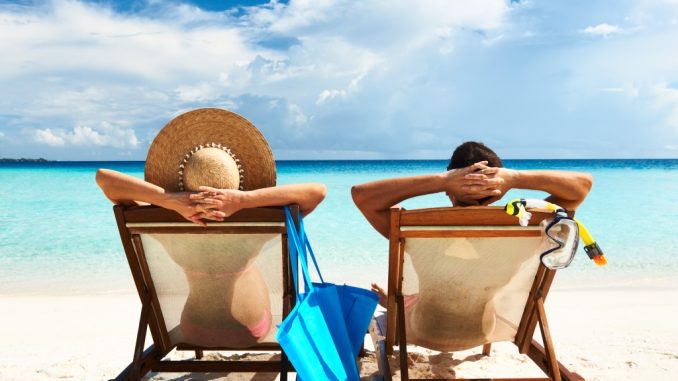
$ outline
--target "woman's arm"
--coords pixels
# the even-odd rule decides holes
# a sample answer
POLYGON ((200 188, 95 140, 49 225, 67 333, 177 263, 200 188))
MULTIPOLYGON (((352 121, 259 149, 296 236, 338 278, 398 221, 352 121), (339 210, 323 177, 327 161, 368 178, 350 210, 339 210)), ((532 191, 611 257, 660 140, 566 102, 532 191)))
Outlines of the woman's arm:
POLYGON ((307 215, 316 208, 326 195, 326 187, 322 184, 295 184, 245 191, 201 187, 199 193, 179 192, 166 192, 163 188, 134 177, 116 171, 105 169, 98 169, 96 176, 96 181, 106 196, 116 204, 129 205, 137 205, 141 202, 152 204, 177 211, 188 220, 204 225, 202 219, 219 220, 234 213, 240 209, 293 204, 298 204, 303 215, 307 215))
POLYGON ((480 162, 468 167, 451 170, 443 173, 381 180, 353 186, 351 191, 354 202, 368 221, 379 233, 388 238, 390 227, 389 219, 390 207, 410 198, 433 193, 445 192, 449 195, 462 196, 470 200, 477 200, 496 195, 498 191, 489 187, 477 187, 470 191, 466 186, 465 175, 483 169, 488 169, 487 162, 480 162))
POLYGON ((202 206, 191 201, 187 192, 175 192, 177 193, 166 192, 163 188, 132 176, 108 169, 99 169, 96 174, 96 181, 104 193, 113 203, 123 205, 138 205, 147 203, 159 206, 176 211, 189 221, 204 225, 202 218, 210 218, 211 212, 202 206))
POLYGON ((112 170, 106 169, 99 169, 96 174, 95 180, 104 193, 113 203, 123 205, 138 205, 140 201, 146 203, 157 204, 165 195, 164 189, 141 179, 112 170))
POLYGON ((318 183, 307 183, 303 184, 292 184, 246 191, 213 188, 204 186, 199 188, 201 192, 190 196, 192 201, 203 204, 206 208, 215 210, 214 216, 221 218, 229 216, 241 209, 268 206, 280 206, 294 204, 299 205, 300 211, 304 216, 312 212, 326 196, 326 186, 318 183))

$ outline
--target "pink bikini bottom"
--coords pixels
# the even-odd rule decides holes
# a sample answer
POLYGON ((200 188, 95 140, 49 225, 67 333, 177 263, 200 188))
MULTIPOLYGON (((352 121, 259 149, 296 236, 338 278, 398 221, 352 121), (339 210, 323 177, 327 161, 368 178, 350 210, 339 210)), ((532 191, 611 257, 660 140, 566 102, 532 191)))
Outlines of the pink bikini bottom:
POLYGON ((210 347, 241 348, 252 346, 257 343, 259 339, 265 336, 270 330, 272 323, 272 317, 270 311, 266 310, 263 314, 259 322, 249 328, 243 325, 236 325, 226 328, 211 328, 189 322, 183 313, 181 317, 180 328, 185 340, 187 343, 210 347))
POLYGON ((413 309, 418 299, 418 294, 414 294, 410 295, 403 295, 403 303, 405 312, 409 314, 413 309))
MULTIPOLYGON (((249 327, 235 323, 230 327, 224 328, 212 328, 191 322, 183 310, 181 318, 180 328, 186 342, 198 345, 209 347, 243 348, 251 346, 257 343, 258 339, 264 337, 270 330, 272 323, 272 317, 270 311, 264 311, 260 321, 253 326, 249 327)), ((241 270, 236 272, 218 272, 210 273, 206 272, 189 270, 184 268, 185 273, 189 279, 211 279, 216 280, 237 277, 247 272, 254 267, 255 262, 253 262, 241 270)))

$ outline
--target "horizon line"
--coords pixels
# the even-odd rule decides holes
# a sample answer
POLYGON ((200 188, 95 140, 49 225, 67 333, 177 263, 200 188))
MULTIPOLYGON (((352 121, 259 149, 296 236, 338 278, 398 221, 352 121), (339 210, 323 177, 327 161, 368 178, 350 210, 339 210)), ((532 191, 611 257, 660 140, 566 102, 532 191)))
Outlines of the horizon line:
MULTIPOLYGON (((56 160, 40 158, 0 158, 0 163, 71 163, 94 162, 118 162, 122 163, 143 162, 147 160, 56 160)), ((566 161, 570 160, 583 161, 608 160, 678 160, 678 158, 662 158, 640 157, 630 157, 628 158, 502 158, 502 160, 510 160, 533 161, 543 160, 556 161, 566 161)), ((292 162, 296 161, 300 162, 309 161, 334 161, 339 162, 362 161, 449 161, 449 159, 422 159, 417 159, 275 159, 276 162, 292 162)))

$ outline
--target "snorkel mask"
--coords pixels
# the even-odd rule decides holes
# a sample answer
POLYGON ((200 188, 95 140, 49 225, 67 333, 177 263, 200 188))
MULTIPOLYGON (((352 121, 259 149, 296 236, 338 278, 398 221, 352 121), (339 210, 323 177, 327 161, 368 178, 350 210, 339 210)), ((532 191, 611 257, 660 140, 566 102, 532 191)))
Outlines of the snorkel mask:
POLYGON ((532 214, 526 208, 546 209, 555 213, 555 217, 551 220, 544 220, 542 224, 543 232, 547 239, 547 246, 540 256, 541 261, 548 269, 560 269, 568 267, 572 261, 577 250, 580 234, 585 245, 584 250, 597 266, 604 266, 607 262, 601 249, 585 227, 578 219, 569 217, 565 209, 547 201, 535 199, 515 199, 508 202, 505 207, 507 214, 518 217, 521 226, 527 226, 532 214))

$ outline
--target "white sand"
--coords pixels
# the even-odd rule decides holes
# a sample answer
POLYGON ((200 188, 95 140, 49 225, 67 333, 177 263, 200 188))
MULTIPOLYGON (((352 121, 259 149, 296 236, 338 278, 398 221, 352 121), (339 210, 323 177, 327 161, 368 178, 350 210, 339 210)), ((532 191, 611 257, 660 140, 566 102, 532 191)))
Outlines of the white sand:
MULTIPOLYGON (((120 295, 60 296, 0 296, 0 380, 105 380, 116 376, 131 360, 138 321, 140 304, 135 294, 120 295)), ((547 310, 559 360, 588 380, 653 379, 674 379, 678 373, 678 324, 674 321, 678 315, 678 288, 620 287, 606 289, 552 290, 547 303, 547 310)), ((513 345, 496 345, 491 358, 476 356, 480 350, 434 356, 432 369, 426 365, 414 365, 418 369, 449 377, 537 375, 535 366, 525 366, 526 358, 518 354, 513 345)), ((237 379, 274 380, 275 376, 262 374, 208 379, 237 379)), ((180 379, 179 375, 152 376, 153 380, 180 379)), ((367 364, 363 374, 373 374, 375 364, 367 364)))

